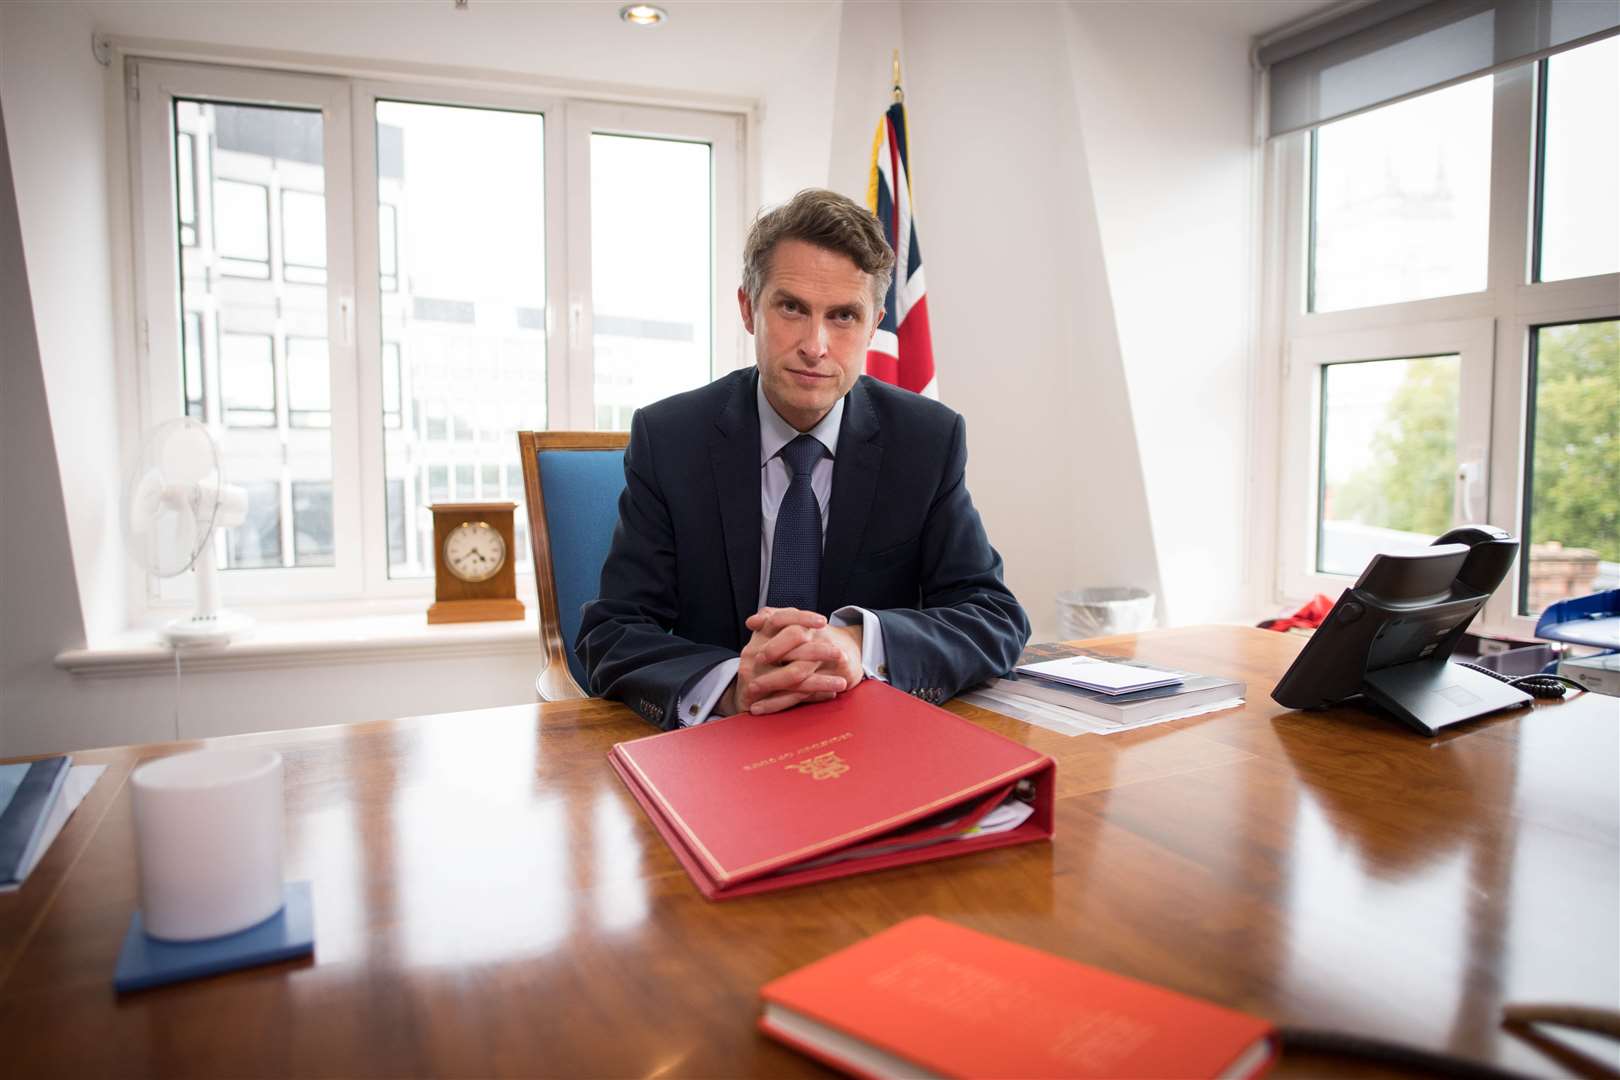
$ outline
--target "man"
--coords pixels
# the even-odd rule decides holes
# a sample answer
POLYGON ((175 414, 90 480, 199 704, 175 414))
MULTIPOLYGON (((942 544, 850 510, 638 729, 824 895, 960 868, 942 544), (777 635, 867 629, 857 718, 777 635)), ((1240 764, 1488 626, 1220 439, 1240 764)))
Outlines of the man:
POLYGON ((962 418, 945 406, 861 375, 867 346, 880 319, 894 257, 871 213, 832 191, 807 190, 757 220, 748 235, 738 299, 744 324, 755 340, 756 366, 637 411, 625 457, 626 485, 598 599, 586 604, 575 648, 588 671, 590 692, 624 701, 650 722, 669 729, 743 711, 767 713, 829 698, 873 677, 934 703, 1012 668, 1030 632, 1027 616, 1002 581, 1000 556, 992 548, 965 486, 965 430, 962 418))

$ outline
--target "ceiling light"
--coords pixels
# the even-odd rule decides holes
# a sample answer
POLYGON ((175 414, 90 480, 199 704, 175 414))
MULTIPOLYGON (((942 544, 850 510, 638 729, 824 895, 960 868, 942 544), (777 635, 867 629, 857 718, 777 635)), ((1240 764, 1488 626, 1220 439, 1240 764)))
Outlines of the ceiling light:
POLYGON ((632 25, 639 26, 653 26, 663 22, 669 17, 664 9, 650 4, 640 3, 634 3, 621 8, 619 14, 622 20, 632 25))

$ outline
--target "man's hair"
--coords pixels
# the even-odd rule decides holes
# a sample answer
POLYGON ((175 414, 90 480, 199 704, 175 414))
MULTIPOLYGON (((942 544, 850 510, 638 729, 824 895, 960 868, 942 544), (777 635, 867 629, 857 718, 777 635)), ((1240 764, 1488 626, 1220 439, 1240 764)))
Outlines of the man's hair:
POLYGON ((775 248, 782 240, 798 240, 848 257, 862 271, 872 276, 873 312, 882 307, 890 282, 895 258, 873 214, 849 198, 827 189, 803 189, 786 203, 758 215, 750 228, 744 247, 743 288, 752 303, 757 303, 763 291, 775 248))

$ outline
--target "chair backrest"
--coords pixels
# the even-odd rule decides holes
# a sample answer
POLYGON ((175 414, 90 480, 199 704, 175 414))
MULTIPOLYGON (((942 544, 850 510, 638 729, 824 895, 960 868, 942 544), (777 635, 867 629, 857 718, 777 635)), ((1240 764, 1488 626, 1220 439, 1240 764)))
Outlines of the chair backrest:
POLYGON ((608 552, 617 516, 618 499, 624 487, 623 461, 627 432, 518 432, 539 600, 539 623, 546 665, 537 682, 537 691, 547 700, 586 697, 586 674, 571 648, 581 621, 581 606, 598 595, 601 569, 608 552))

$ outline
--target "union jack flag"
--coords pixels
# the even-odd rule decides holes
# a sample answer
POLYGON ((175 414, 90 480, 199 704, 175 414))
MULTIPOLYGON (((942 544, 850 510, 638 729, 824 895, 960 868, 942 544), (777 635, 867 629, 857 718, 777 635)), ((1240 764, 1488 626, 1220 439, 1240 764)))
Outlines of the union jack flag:
POLYGON ((937 400, 938 395, 926 300, 925 282, 913 215, 904 104, 896 100, 877 125, 868 191, 868 208, 876 215, 896 256, 895 271, 886 297, 884 317, 867 350, 866 371, 873 377, 937 400))

